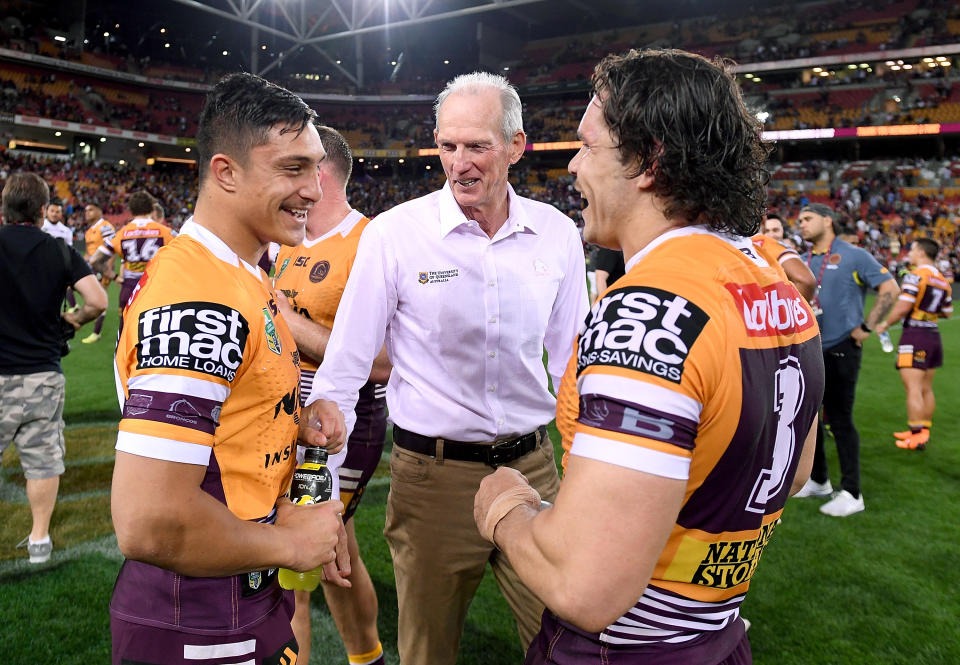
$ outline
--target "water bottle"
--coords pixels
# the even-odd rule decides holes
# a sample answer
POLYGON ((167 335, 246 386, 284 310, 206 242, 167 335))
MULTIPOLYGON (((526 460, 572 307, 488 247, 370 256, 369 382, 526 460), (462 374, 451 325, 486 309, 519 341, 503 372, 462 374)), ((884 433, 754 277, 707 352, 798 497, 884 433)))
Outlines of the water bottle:
MULTIPOLYGON (((327 451, 319 447, 306 447, 304 461, 295 471, 290 491, 291 501, 298 505, 307 505, 327 501, 331 497, 333 485, 332 475, 327 466, 327 451)), ((303 573, 281 568, 278 574, 279 583, 285 589, 314 591, 322 579, 322 567, 303 573)))
POLYGON ((882 350, 886 353, 892 352, 894 348, 889 332, 885 331, 877 335, 880 341, 882 350))

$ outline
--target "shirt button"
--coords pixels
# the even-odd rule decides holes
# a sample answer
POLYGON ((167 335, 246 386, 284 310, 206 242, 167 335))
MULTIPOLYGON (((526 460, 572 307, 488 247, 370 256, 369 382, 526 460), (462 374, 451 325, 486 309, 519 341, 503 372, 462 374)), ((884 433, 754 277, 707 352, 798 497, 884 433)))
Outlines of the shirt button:
POLYGON ((495 323, 496 321, 496 317, 490 317, 489 322, 491 323, 495 323))
POLYGON ((495 358, 496 356, 496 352, 494 351, 490 351, 488 355, 489 355, 490 358, 495 358))
POLYGON ((492 280, 488 282, 488 286, 493 287, 496 285, 495 281, 492 281, 492 280))
POLYGON ((498 419, 497 423, 498 425, 502 425, 504 422, 505 421, 501 418, 502 419, 498 419))
POLYGON ((495 388, 496 389, 494 385, 490 385, 489 387, 488 385, 488 391, 491 392, 495 392, 495 388))

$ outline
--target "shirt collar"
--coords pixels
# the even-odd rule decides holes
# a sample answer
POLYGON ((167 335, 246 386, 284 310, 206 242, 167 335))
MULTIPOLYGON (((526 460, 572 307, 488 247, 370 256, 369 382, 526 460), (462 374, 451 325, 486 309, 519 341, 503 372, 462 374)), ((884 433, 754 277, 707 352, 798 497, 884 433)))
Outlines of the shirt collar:
POLYGON ((738 236, 725 235, 716 233, 704 225, 694 225, 670 229, 655 238, 644 247, 625 262, 625 272, 629 272, 638 262, 658 246, 664 242, 673 238, 689 235, 704 234, 713 235, 721 238, 729 242, 733 239, 739 239, 738 236))
POLYGON ((259 268, 251 265, 239 257, 226 243, 210 230, 195 222, 192 215, 183 224, 179 234, 190 237, 205 247, 219 259, 233 266, 241 266, 259 280, 261 276, 259 268))
MULTIPOLYGON (((509 183, 507 183, 509 215, 507 219, 495 235, 493 239, 528 229, 533 232, 537 232, 536 226, 524 207, 520 205, 519 197, 509 183)), ((457 227, 469 222, 456 201, 448 181, 440 191, 439 198, 440 231, 442 237, 446 236, 457 227)))
POLYGON ((343 238, 347 237, 359 221, 365 216, 355 209, 351 208, 345 217, 329 231, 313 240, 305 239, 303 243, 304 247, 311 247, 335 234, 340 234, 343 238))

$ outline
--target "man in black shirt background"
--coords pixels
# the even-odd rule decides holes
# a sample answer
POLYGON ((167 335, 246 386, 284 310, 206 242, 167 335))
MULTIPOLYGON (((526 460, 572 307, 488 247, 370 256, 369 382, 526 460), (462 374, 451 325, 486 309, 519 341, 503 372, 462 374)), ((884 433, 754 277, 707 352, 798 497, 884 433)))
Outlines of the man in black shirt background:
POLYGON ((65 396, 65 382, 60 363, 63 336, 61 319, 75 329, 99 316, 107 306, 107 295, 81 255, 62 241, 42 231, 43 211, 49 200, 49 187, 39 176, 29 173, 15 173, 8 178, 2 192, 3 224, 0 228, 0 315, 0 456, 11 442, 17 447, 26 480, 26 490, 32 516, 32 531, 18 546, 26 545, 31 563, 43 563, 50 558, 52 543, 48 530, 64 465, 63 412, 65 396), (83 298, 84 306, 74 313, 61 313, 61 303, 69 285, 83 298))
POLYGON ((623 252, 619 250, 614 250, 596 246, 591 264, 595 271, 596 296, 598 296, 625 274, 625 266, 623 252))

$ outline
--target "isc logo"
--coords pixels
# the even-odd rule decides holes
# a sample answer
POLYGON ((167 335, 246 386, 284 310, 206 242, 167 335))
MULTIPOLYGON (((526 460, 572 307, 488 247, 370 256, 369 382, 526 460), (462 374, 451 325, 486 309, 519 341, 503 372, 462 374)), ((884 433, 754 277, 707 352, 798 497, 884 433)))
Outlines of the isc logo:
POLYGON ((608 294, 595 305, 580 336, 578 344, 578 372, 590 365, 613 365, 637 370, 679 383, 683 372, 683 365, 693 343, 701 333, 709 317, 704 311, 684 298, 663 290, 650 287, 624 287, 608 294))
POLYGON ((137 346, 138 368, 167 367, 185 369, 222 377, 232 382, 241 363, 250 327, 242 315, 234 309, 218 303, 204 302, 184 302, 143 311, 138 320, 139 341, 137 346))

